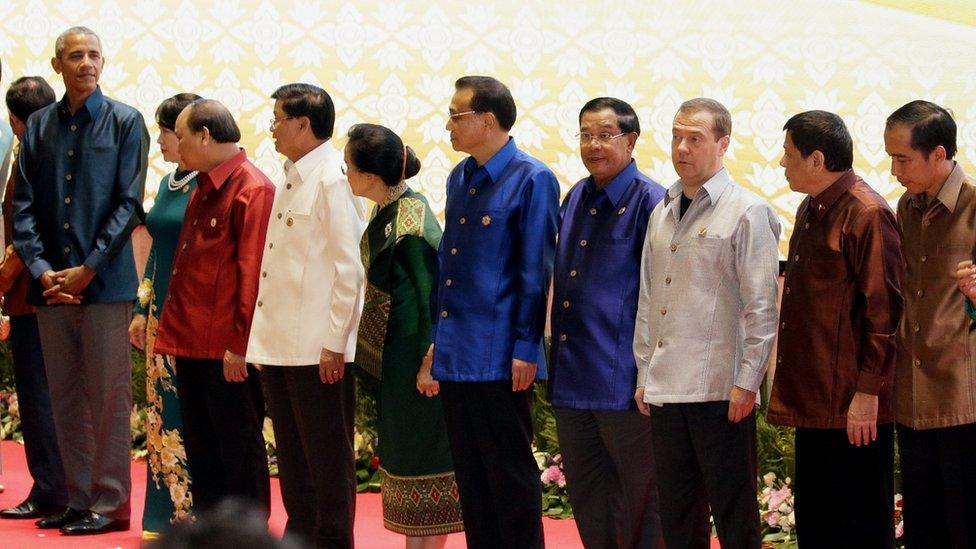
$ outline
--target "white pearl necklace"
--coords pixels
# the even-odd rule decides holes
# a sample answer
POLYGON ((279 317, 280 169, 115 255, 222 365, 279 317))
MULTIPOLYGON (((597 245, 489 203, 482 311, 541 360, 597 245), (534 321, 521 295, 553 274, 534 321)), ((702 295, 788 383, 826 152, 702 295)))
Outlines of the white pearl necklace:
POLYGON ((175 178, 176 171, 170 173, 167 186, 170 191, 177 191, 184 187, 188 182, 198 175, 199 171, 194 171, 177 180, 175 178))

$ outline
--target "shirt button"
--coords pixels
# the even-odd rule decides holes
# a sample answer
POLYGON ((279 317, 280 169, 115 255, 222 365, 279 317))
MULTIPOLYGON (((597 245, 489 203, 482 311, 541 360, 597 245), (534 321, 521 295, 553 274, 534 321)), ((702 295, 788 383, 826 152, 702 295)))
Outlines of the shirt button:
POLYGON ((777 364, 781 364, 783 360, 781 355, 779 356, 777 356, 777 364))
POLYGON ((292 188, 292 184, 291 183, 287 183, 289 184, 286 184, 286 189, 290 190, 292 188))
POLYGON ((205 193, 202 198, 203 201, 205 201, 209 198, 208 197, 205 193))
POLYGON ((273 247, 273 242, 271 243, 269 243, 269 249, 272 249, 273 247))
POLYGON ((172 275, 177 275, 178 271, 177 267, 176 269, 175 267, 172 272, 172 275))
POLYGON ((587 245, 587 241, 588 240, 584 239, 580 241, 580 246, 582 247, 586 247, 587 245))
POLYGON ((186 249, 188 244, 185 241, 181 247, 181 249, 185 250, 186 249))
POLYGON ((570 307, 570 303, 567 299, 566 301, 563 301, 562 305, 564 309, 566 309, 570 307))
POLYGON ((282 219, 283 215, 282 213, 278 213, 277 215, 277 219, 282 219))
POLYGON ((927 220, 924 220, 922 224, 927 227, 928 226, 930 225, 930 220, 926 219, 927 220))
POLYGON ((73 177, 72 174, 68 174, 65 176, 65 180, 70 181, 71 181, 73 177))
POLYGON ((70 130, 73 131, 73 132, 77 130, 77 125, 72 124, 70 127, 70 130))
POLYGON ((921 298, 922 297, 924 293, 922 289, 918 289, 916 293, 917 297, 921 298))
POLYGON ((464 224, 466 223, 466 219, 465 217, 461 217, 459 220, 459 223, 463 225, 464 224))
POLYGON ((664 347, 663 346, 663 340, 659 340, 657 343, 657 347, 660 348, 664 347))
POLYGON ((470 188, 468 192, 469 192, 470 195, 475 195, 477 191, 475 190, 477 189, 473 188, 474 187, 470 188))
POLYGON ((677 248, 678 248, 677 244, 671 244, 670 249, 672 253, 676 252, 677 248))
POLYGON ((71 201, 71 197, 67 197, 64 199, 64 203, 68 205, 70 205, 71 201))
POLYGON ((575 270, 571 270, 569 274, 570 277, 576 277, 577 275, 577 271, 575 270))
POLYGON ((919 367, 921 366, 921 362, 920 360, 916 358, 914 361, 914 366, 919 367))
POLYGON ((791 291, 790 287, 786 287, 785 290, 785 292, 788 296, 791 292, 791 291))
POLYGON ((65 254, 70 253, 70 247, 66 246, 63 250, 65 254))
POLYGON ((800 257, 798 254, 796 255, 794 255, 794 261, 798 261, 800 257))
POLYGON ((453 255, 457 255, 458 251, 459 250, 455 247, 452 247, 450 250, 450 254, 453 255))
POLYGON ((785 322, 781 322, 781 329, 785 329, 786 327, 786 322, 784 321, 785 322))
POLYGON ((67 230, 70 228, 70 224, 68 223, 64 223, 63 226, 64 229, 67 230))
POLYGON ((662 308, 661 311, 661 315, 663 316, 667 314, 667 310, 666 308, 662 308))
POLYGON ((262 301, 258 301, 257 304, 258 307, 262 307, 263 306, 263 302, 262 301))
POLYGON ((72 157, 74 155, 74 151, 69 149, 67 153, 69 157, 72 157))
POLYGON ((267 272, 265 271, 263 272, 262 273, 262 278, 266 278, 267 276, 267 272))
POLYGON ((922 255, 920 258, 921 262, 925 262, 927 261, 927 257, 926 255, 922 255))
POLYGON ((452 286, 453 282, 453 280, 451 279, 446 279, 445 284, 448 287, 452 286))
POLYGON ((920 326, 917 322, 913 327, 913 331, 915 332, 919 332, 920 330, 920 326))
POLYGON ((193 226, 196 226, 197 225, 197 221, 199 220, 195 219, 194 219, 192 223, 193 226))
POLYGON ((596 215, 597 211, 597 209, 595 208, 591 208, 589 211, 590 215, 596 215))
POLYGON ((805 223, 804 226, 805 229, 809 229, 810 225, 809 223, 805 223))
POLYGON ((447 318, 449 315, 447 311, 445 310, 441 312, 441 317, 443 318, 447 318))
POLYGON ((668 277, 665 278, 665 284, 670 286, 672 278, 668 276, 668 277))
POLYGON ((286 225, 290 227, 293 226, 294 222, 293 218, 288 218, 286 221, 286 225))
POLYGON ((567 336, 565 334, 561 334, 559 337, 559 339, 561 342, 565 342, 567 340, 567 336))

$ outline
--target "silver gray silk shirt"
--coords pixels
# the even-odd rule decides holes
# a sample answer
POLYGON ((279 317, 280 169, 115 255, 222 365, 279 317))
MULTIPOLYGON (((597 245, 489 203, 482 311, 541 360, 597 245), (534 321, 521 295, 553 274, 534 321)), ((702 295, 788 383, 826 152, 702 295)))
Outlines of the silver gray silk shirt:
POLYGON ((634 340, 634 351, 638 369, 637 385, 645 387, 644 402, 657 404, 718 401, 727 400, 734 385, 757 393, 762 381, 777 327, 777 288, 780 224, 774 211, 762 198, 732 182, 724 167, 701 187, 683 217, 679 219, 682 188, 680 181, 672 186, 649 218, 641 269, 641 285, 634 340))

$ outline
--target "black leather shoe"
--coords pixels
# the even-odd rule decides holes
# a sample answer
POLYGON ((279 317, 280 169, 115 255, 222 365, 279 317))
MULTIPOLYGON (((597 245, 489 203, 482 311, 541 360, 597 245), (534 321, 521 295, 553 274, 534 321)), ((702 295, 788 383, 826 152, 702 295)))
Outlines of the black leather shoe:
POLYGON ((45 517, 49 515, 58 513, 61 509, 59 506, 51 506, 39 505, 28 499, 24 501, 17 506, 0 511, 0 518, 11 519, 28 519, 45 517))
POLYGON ((34 523, 38 528, 45 529, 50 529, 59 528, 77 521, 85 517, 86 511, 81 511, 66 507, 61 512, 50 515, 34 523))
POLYGON ((130 524, 129 520, 120 520, 112 519, 89 510, 82 519, 64 526, 60 528, 60 532, 65 535, 89 535, 100 534, 109 532, 129 530, 130 524))

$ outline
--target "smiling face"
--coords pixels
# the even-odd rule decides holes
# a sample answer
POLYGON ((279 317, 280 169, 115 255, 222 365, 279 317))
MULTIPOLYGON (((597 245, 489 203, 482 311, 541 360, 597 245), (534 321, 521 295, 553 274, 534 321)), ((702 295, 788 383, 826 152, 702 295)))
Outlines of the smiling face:
POLYGON ((725 136, 716 139, 713 115, 704 109, 692 112, 678 112, 674 119, 671 148, 673 165, 683 183, 690 185, 701 185, 721 169, 723 158, 731 137, 725 136))
POLYGON ((63 49, 59 57, 52 58, 52 65, 55 71, 62 76, 68 94, 72 97, 87 97, 96 89, 104 64, 100 42, 97 36, 85 34, 73 34, 66 37, 63 49))
POLYGON ((580 154, 584 165, 598 186, 605 185, 629 165, 637 137, 636 133, 621 134, 617 116, 613 109, 607 108, 597 111, 584 112, 580 120, 580 135, 588 134, 591 138, 587 140, 581 138, 580 145, 580 154), (612 139, 607 140, 601 139, 620 135, 612 139))

